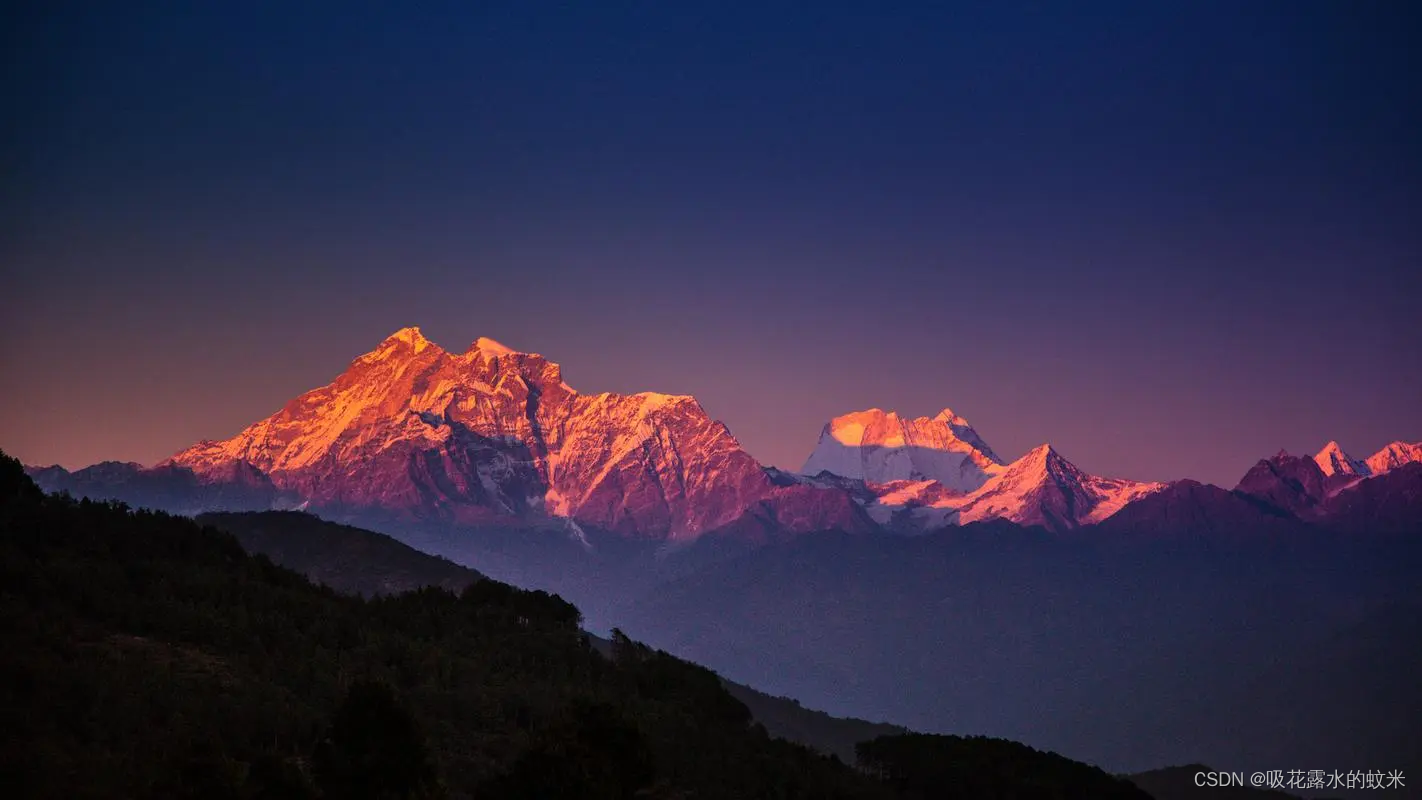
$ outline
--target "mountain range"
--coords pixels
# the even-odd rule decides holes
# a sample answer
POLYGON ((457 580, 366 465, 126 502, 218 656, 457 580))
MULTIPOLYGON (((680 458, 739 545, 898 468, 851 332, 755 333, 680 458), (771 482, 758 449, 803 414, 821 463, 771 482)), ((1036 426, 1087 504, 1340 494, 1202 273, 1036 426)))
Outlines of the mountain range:
MULTIPOLYGON (((1000 519, 1060 532, 1100 523, 1142 499, 1177 485, 1089 475, 1045 443, 1010 463, 1002 459, 964 418, 948 408, 933 417, 907 418, 875 408, 831 419, 799 473, 764 467, 692 397, 660 394, 581 394, 563 381, 560 366, 538 354, 518 352, 484 337, 459 354, 446 351, 411 327, 399 330, 353 362, 331 383, 303 394, 229 439, 201 441, 154 466, 107 462, 70 473, 58 466, 28 469, 40 486, 86 496, 109 497, 180 512, 306 508, 334 519, 395 525, 500 525, 559 529, 586 545, 590 532, 679 545, 709 534, 761 540, 814 531, 923 533, 951 525, 1000 519)), ((1359 461, 1331 442, 1311 459, 1269 458, 1245 476, 1236 489, 1294 515, 1315 518, 1342 504, 1325 502, 1365 480, 1422 460, 1422 445, 1398 441, 1359 461)))
POLYGON ((179 512, 301 510, 398 539, 361 545, 351 529, 297 515, 222 516, 246 541, 322 581, 339 572, 365 593, 398 590, 414 549, 449 559, 446 580, 463 581, 462 566, 513 585, 553 592, 576 603, 590 632, 624 629, 649 644, 713 668, 725 678, 844 717, 880 719, 928 733, 989 735, 1066 752, 1120 773, 1200 760, 1224 769, 1272 768, 1303 759, 1328 768, 1380 758, 1414 769, 1407 745, 1422 658, 1417 570, 1422 569, 1422 446, 1397 441, 1360 460, 1332 441, 1313 457, 1283 453, 1259 460, 1232 488, 1184 480, 1161 483, 1091 475, 1047 443, 1007 461, 956 411, 916 419, 874 408, 830 419, 798 472, 761 465, 690 396, 581 394, 563 381, 558 364, 481 338, 460 354, 444 351, 410 327, 394 334, 330 382, 225 440, 200 442, 151 467, 110 462, 70 472, 54 466, 25 469, 43 489, 179 512), (321 526, 304 540, 280 519, 321 526))

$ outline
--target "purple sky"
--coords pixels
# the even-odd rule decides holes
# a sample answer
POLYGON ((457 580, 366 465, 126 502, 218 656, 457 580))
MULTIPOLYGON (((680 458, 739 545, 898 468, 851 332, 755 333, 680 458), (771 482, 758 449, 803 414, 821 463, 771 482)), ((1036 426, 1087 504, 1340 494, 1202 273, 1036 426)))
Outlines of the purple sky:
POLYGON ((886 14, 867 5, 688 7, 613 3, 546 13, 518 4, 298 14, 272 3, 162 15, 104 4, 60 16, 40 5, 7 32, 3 83, 12 111, 0 197, 1 317, 0 447, 30 463, 157 460, 201 438, 224 438, 334 375, 396 328, 413 324, 450 350, 484 335, 555 359, 578 390, 691 392, 763 462, 798 468, 829 416, 874 405, 920 416, 951 405, 1006 459, 1047 440, 1087 471, 1144 479, 1192 477, 1231 485, 1257 459, 1280 449, 1313 452, 1333 437, 1360 458, 1393 439, 1422 440, 1422 171, 1419 21, 1410 3, 1065 4, 1051 11, 1001 4, 886 14))

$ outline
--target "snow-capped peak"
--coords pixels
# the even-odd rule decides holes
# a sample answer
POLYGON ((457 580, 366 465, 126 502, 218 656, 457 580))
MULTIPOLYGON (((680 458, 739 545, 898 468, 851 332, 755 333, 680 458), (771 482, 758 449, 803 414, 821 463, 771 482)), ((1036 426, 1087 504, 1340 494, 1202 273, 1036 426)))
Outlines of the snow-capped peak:
POLYGON ((1002 462, 963 418, 946 408, 933 418, 923 417, 907 419, 892 411, 874 408, 837 416, 824 426, 819 442, 801 470, 809 476, 823 472, 879 484, 902 480, 934 479, 956 492, 971 492, 1003 468, 1002 462))
POLYGON ((1366 464, 1373 474, 1380 474, 1396 468, 1408 463, 1422 462, 1422 442, 1410 443, 1399 441, 1395 441, 1382 448, 1366 460, 1366 464))
POLYGON ((968 426, 967 420, 955 413, 951 408, 945 407, 932 420, 942 422, 952 425, 968 426))
POLYGON ((1055 463, 1063 463, 1068 464, 1052 446, 1047 442, 1034 448, 1012 464, 1012 466, 1033 467, 1046 467, 1055 463))
POLYGON ((955 503, 959 509, 958 521, 962 523, 985 519, 998 518, 1060 530, 1100 521, 1136 499, 1160 489, 1162 484, 1101 477, 1087 474, 1058 453, 1050 444, 1042 444, 1007 466, 1005 470, 967 497, 955 503))
POLYGON ((419 327, 415 326, 409 326, 400 329, 393 333, 384 340, 387 343, 398 342, 414 346, 418 351, 423 349, 431 344, 423 335, 419 327))
POLYGON ((1366 463, 1361 460, 1352 458, 1336 441, 1330 441, 1319 453, 1314 456, 1314 460, 1324 474, 1331 477, 1335 475, 1362 476, 1370 475, 1371 471, 1366 463))
POLYGON ((491 338, 485 337, 478 337, 469 349, 475 351, 486 357, 494 357, 508 355, 517 352, 509 347, 491 338))
POLYGON ((642 408, 644 412, 657 411, 684 403, 695 404, 699 410, 699 404, 692 395, 674 395, 648 391, 639 393, 633 396, 642 400, 642 408))
POLYGON ((687 539, 730 525, 748 514, 769 514, 788 530, 864 530, 872 523, 842 490, 775 485, 751 455, 690 396, 654 393, 581 395, 562 381, 560 366, 535 353, 518 352, 490 338, 480 338, 463 354, 448 353, 411 327, 399 330, 329 383, 302 394, 274 414, 221 441, 203 441, 168 460, 201 476, 253 473, 267 477, 274 487, 331 514, 381 513, 466 524, 565 517, 575 526, 628 535, 687 539))
MULTIPOLYGON (((845 445, 858 446, 863 443, 870 428, 874 427, 886 430, 894 429, 899 419, 897 414, 892 411, 886 412, 876 407, 862 411, 849 413, 835 418, 828 423, 825 430, 837 441, 845 445)), ((890 444, 887 438, 878 444, 890 444)))
POLYGON ((430 348, 438 350, 437 346, 424 337, 420 329, 414 326, 409 326, 400 329, 386 337, 376 348, 357 359, 357 363, 368 364, 385 361, 400 354, 419 354, 430 348))

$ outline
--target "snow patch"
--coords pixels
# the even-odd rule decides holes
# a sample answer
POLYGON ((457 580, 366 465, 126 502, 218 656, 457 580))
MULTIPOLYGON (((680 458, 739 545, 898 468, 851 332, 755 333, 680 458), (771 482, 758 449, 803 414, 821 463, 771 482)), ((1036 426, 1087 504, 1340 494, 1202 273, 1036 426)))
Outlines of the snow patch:
POLYGON ((823 428, 819 442, 800 471, 810 476, 825 472, 878 484, 902 480, 932 479, 955 491, 970 492, 1004 469, 1001 461, 963 418, 946 408, 934 418, 904 419, 894 412, 875 408, 836 417, 823 428))
POLYGON ((647 414, 686 402, 694 402, 694 398, 687 395, 674 395, 651 392, 642 392, 633 396, 641 400, 641 414, 647 414))
POLYGON ((478 351, 485 359, 513 354, 517 351, 491 338, 485 337, 479 337, 471 346, 471 351, 478 351))

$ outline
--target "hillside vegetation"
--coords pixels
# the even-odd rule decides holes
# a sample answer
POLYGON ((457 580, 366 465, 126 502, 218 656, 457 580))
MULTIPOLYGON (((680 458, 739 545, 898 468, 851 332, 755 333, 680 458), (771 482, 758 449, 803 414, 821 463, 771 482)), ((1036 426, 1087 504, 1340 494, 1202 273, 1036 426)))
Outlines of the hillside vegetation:
MULTIPOLYGON (((578 609, 556 597, 481 579, 458 593, 433 587, 374 599, 342 594, 244 550, 234 537, 187 519, 40 492, 12 459, 0 458, 0 704, 7 722, 0 740, 0 784, 16 797, 309 798, 313 797, 858 798, 916 797, 932 773, 907 785, 900 769, 892 782, 768 734, 713 673, 617 635, 605 657, 581 630, 578 609)), ((1053 798, 1102 796, 1084 784, 1056 782, 1065 758, 1042 754, 1015 763, 1011 777, 995 776, 993 790, 1053 786, 1053 798)))

